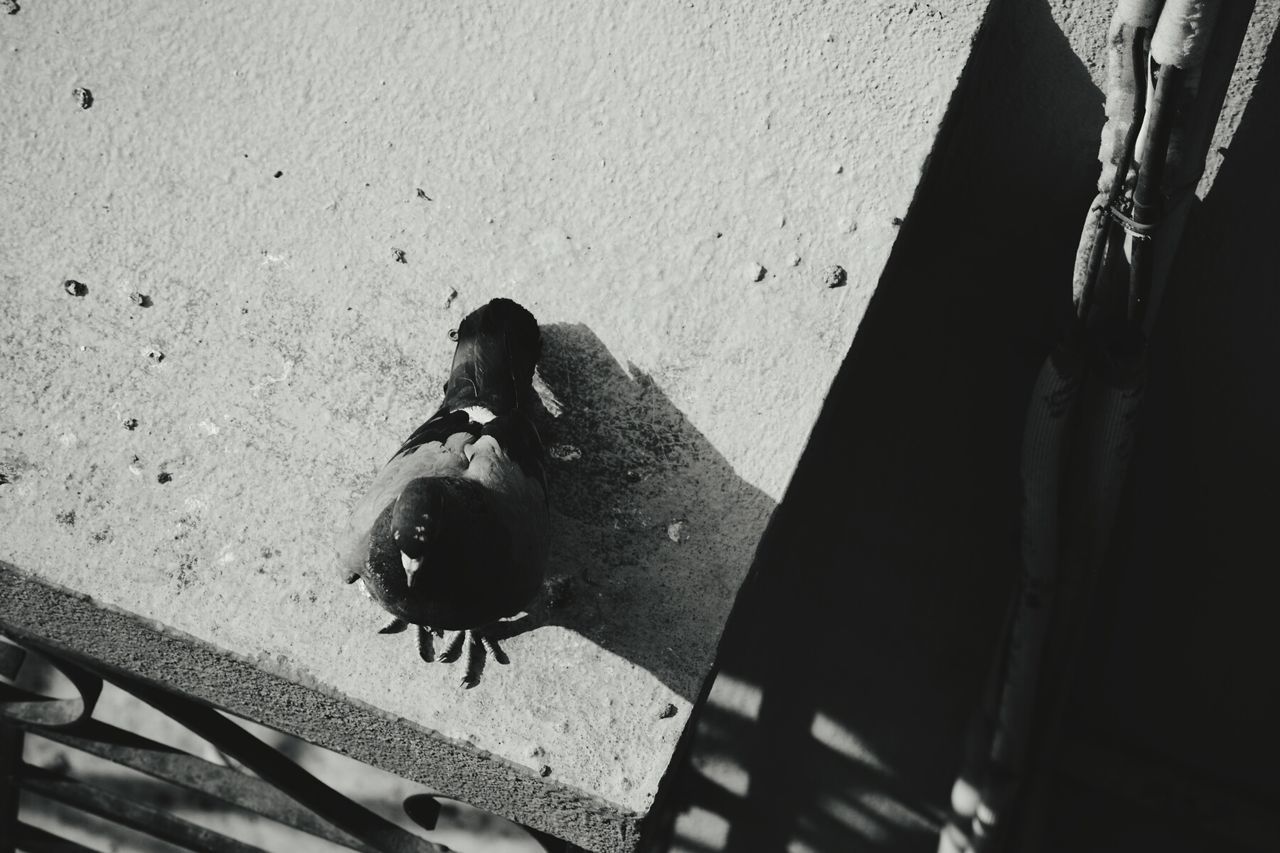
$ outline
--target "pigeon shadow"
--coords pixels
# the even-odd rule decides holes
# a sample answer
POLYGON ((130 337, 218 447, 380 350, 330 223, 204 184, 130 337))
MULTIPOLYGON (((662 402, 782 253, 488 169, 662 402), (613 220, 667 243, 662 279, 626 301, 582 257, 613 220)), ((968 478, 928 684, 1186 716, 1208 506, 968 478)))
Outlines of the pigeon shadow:
POLYGON ((498 639, 537 625, 552 624, 568 628, 651 673, 677 694, 691 701, 702 693, 724 625, 776 501, 742 478, 647 375, 633 367, 624 368, 590 329, 582 324, 543 324, 543 353, 538 368, 546 412, 539 425, 549 452, 548 473, 553 545, 543 595, 531 610, 532 617, 493 634, 498 639))

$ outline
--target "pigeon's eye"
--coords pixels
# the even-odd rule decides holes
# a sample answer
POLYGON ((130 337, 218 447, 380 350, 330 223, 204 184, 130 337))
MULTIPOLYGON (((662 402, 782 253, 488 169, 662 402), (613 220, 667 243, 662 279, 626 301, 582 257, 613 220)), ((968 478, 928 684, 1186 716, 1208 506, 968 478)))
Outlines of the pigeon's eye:
POLYGON ((450 340, 456 342, 458 339, 458 329, 453 328, 448 331, 448 336, 450 340))

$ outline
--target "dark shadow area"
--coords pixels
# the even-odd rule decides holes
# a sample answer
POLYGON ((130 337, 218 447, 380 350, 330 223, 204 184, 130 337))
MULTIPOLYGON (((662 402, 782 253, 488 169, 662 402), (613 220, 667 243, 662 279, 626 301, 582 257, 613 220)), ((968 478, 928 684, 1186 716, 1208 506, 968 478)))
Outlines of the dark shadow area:
POLYGON ((782 851, 932 850, 961 754, 962 736, 983 687, 1010 593, 1016 554, 1018 449, 1028 390, 1051 341, 1053 301, 1070 299, 1071 272, 1082 219, 1094 191, 1102 97, 1043 3, 1002 3, 992 11, 891 259, 787 492, 758 551, 753 580, 740 599, 721 652, 722 680, 759 692, 759 708, 743 711, 712 700, 705 710, 676 801, 687 813, 677 824, 669 847, 675 850, 782 851), (695 826, 709 811, 728 832, 711 839, 695 826), (715 783, 719 776, 745 778, 745 796, 715 783))
MULTIPOLYGON (((1280 246, 1274 202, 1280 192, 1280 42, 1270 42, 1252 96, 1229 148, 1209 151, 1209 162, 1221 164, 1211 190, 1190 216, 1168 292, 1152 338, 1150 372, 1133 471, 1117 537, 1119 547, 1103 583, 1095 629, 1074 703, 1073 725, 1082 732, 1104 732, 1134 750, 1180 766, 1199 783, 1272 816, 1280 806, 1274 771, 1280 760, 1280 686, 1272 675, 1280 631, 1273 612, 1280 593, 1275 532, 1280 502, 1280 387, 1274 378, 1280 361, 1280 246)), ((1159 849, 1209 849, 1179 842, 1159 849)), ((1218 841, 1213 849, 1233 849, 1218 841)))
POLYGON ((776 505, 774 500, 742 479, 646 374, 621 366, 595 334, 580 323, 543 325, 543 354, 538 371, 561 411, 542 427, 551 452, 549 478, 553 541, 548 573, 553 580, 534 621, 565 626, 651 673, 690 701, 699 694, 725 619, 759 535, 776 505))

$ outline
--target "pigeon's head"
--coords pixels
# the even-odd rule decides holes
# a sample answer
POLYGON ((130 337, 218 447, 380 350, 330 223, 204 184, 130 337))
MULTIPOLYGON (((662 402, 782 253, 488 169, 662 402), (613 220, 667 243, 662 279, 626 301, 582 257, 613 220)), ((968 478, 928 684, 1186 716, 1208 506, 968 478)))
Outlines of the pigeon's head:
POLYGON ((510 535, 493 510, 484 486, 473 480, 456 477, 429 477, 412 480, 375 523, 367 566, 363 574, 368 589, 384 608, 399 618, 420 624, 431 624, 436 610, 447 602, 467 609, 472 600, 484 595, 481 579, 492 576, 492 568, 512 560, 510 535))

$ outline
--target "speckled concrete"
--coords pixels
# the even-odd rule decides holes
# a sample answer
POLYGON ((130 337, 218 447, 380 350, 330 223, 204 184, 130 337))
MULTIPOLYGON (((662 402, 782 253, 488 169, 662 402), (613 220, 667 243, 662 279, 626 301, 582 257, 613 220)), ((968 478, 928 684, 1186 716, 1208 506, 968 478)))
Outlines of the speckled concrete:
POLYGON ((909 2, 631 7, 578 3, 323 4, 222 3, 176 11, 172 4, 39 2, 0 20, 0 283, 1 493, 2 620, 107 663, 140 670, 222 706, 340 749, 355 734, 331 721, 348 713, 383 734, 346 747, 354 755, 601 849, 629 849, 704 687, 728 612, 882 270, 913 195, 986 4, 973 0, 938 8, 909 2), (545 383, 553 402, 553 573, 566 578, 564 602, 538 626, 503 642, 512 665, 488 667, 478 688, 463 692, 449 667, 422 665, 405 636, 376 636, 381 612, 335 580, 329 540, 352 502, 404 435, 431 410, 452 348, 446 333, 468 310, 499 294, 524 302, 545 326, 545 383), (537 791, 584 805, 574 820, 541 806, 537 791), (844 287, 826 286, 833 265, 847 271, 844 287))

